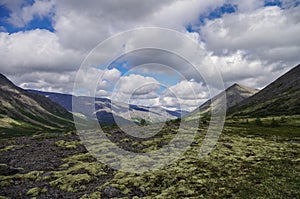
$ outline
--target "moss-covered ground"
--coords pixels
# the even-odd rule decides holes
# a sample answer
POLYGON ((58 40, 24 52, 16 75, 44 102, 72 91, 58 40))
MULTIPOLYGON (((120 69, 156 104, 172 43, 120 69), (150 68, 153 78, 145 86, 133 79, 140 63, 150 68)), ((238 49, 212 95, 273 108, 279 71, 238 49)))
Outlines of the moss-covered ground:
MULTIPOLYGON (((256 118, 232 118, 228 120, 215 148, 205 158, 199 158, 199 149, 208 126, 199 127, 195 140, 184 155, 177 161, 159 170, 140 174, 135 174, 114 170, 99 162, 86 151, 81 142, 75 134, 53 134, 30 137, 13 138, 0 140, 0 196, 10 198, 81 198, 85 199, 90 198, 300 198, 300 127, 298 123, 299 116, 292 117, 262 118, 262 125, 256 123, 256 118), (48 167, 34 166, 23 158, 30 158, 31 163, 48 165, 48 167), (36 154, 44 155, 44 159, 38 158, 36 154), (272 126, 273 118, 279 122, 272 126), (26 154, 34 150, 31 155, 26 154)), ((167 125, 157 137, 146 140, 138 140, 118 134, 117 129, 109 130, 107 135, 122 148, 143 153, 158 149, 169 142, 176 133, 176 125, 167 125)))

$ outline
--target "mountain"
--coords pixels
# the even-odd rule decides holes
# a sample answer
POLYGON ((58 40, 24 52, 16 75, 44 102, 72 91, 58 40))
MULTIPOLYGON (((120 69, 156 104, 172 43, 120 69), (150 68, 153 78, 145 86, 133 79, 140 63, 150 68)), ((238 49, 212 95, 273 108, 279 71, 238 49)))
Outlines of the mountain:
POLYGON ((194 118, 198 118, 199 115, 206 116, 204 115, 209 115, 211 110, 212 102, 214 102, 215 108, 218 109, 221 105, 221 101, 223 100, 223 96, 225 93, 227 103, 226 105, 227 109, 232 107, 236 105, 258 92, 258 91, 259 90, 248 87, 240 85, 236 83, 226 89, 224 94, 224 91, 202 104, 199 108, 195 110, 191 113, 186 116, 191 119, 194 118))
POLYGON ((151 122, 159 122, 161 121, 179 118, 188 113, 189 112, 177 110, 174 111, 159 107, 152 107, 136 105, 129 104, 118 102, 113 102, 107 98, 95 98, 84 96, 74 96, 67 94, 58 93, 50 92, 46 92, 34 90, 28 90, 29 92, 42 95, 46 97, 59 104, 71 112, 73 112, 72 107, 72 98, 74 97, 79 104, 80 109, 79 113, 73 113, 82 115, 87 118, 91 119, 96 117, 101 124, 110 125, 115 124, 114 117, 122 124, 127 124, 131 121, 139 122, 141 118, 151 122), (87 112, 85 107, 91 103, 95 103, 95 108, 96 112, 87 112))
POLYGON ((73 128, 73 115, 60 105, 41 95, 31 93, 16 86, 4 76, 5 75, 0 74, 0 129, 4 130, 5 129, 18 129, 20 130, 25 129, 34 131, 47 129, 51 130, 56 129, 64 129, 73 128))
POLYGON ((283 75, 267 86, 259 92, 254 95, 243 101, 239 104, 229 109, 229 114, 233 116, 244 116, 259 117, 268 116, 291 115, 300 114, 300 64, 283 75))

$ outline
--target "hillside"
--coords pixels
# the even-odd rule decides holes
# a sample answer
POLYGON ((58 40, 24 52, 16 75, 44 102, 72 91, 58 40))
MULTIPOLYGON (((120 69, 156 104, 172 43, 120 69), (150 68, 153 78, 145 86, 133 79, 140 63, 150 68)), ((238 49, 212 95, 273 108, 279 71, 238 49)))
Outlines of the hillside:
POLYGON ((233 116, 244 116, 257 117, 270 116, 291 115, 300 114, 300 64, 283 75, 267 86, 259 92, 245 100, 239 104, 229 109, 229 114, 233 116))
MULTIPOLYGON (((258 90, 237 84, 233 84, 232 86, 228 87, 225 91, 227 103, 226 104, 227 109, 234 106, 238 104, 247 98, 248 98, 258 92, 258 90)), ((204 103, 197 109, 187 116, 187 117, 191 119, 193 118, 197 118, 199 114, 203 116, 208 115, 210 114, 212 101, 213 102, 215 103, 215 108, 218 109, 218 106, 222 105, 221 104, 222 96, 224 95, 224 91, 219 94, 211 99, 210 99, 204 103)))
POLYGON ((72 118, 73 120, 72 114, 58 104, 41 95, 31 93, 24 90, 16 86, 4 76, 5 75, 0 74, 0 129, 25 129, 32 131, 47 129, 57 129, 73 128, 72 118))

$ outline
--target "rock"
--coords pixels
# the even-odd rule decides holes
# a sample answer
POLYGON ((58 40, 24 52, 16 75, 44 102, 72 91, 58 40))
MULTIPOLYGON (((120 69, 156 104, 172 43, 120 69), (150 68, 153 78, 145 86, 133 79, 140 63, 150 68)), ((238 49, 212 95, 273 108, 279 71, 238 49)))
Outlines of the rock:
POLYGON ((121 195, 123 195, 121 191, 119 189, 109 186, 108 186, 104 188, 103 193, 104 196, 110 198, 117 197, 121 195))
POLYGON ((5 175, 5 176, 9 175, 13 175, 19 173, 21 170, 17 168, 13 168, 8 166, 9 165, 0 165, 0 175, 5 175))

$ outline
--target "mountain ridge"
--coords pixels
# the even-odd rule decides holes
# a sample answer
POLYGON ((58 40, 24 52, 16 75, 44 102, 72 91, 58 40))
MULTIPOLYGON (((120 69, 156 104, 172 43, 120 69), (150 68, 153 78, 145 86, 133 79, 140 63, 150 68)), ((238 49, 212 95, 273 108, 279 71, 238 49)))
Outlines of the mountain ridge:
POLYGON ((28 89, 28 91, 34 93, 43 95, 56 102, 68 110, 68 111, 73 112, 72 107, 72 98, 75 97, 76 99, 76 103, 79 103, 80 111, 79 113, 85 115, 87 118, 94 119, 96 114, 96 116, 99 122, 106 125, 110 125, 114 124, 113 118, 116 117, 119 122, 127 124, 131 121, 139 122, 137 121, 141 119, 144 119, 150 122, 161 122, 161 121, 179 118, 188 113, 187 111, 170 110, 165 108, 159 107, 153 107, 131 104, 127 104, 120 102, 113 102, 108 98, 95 98, 87 96, 74 96, 70 94, 65 94, 61 93, 40 91, 36 90, 28 89), (95 103, 95 113, 87 113, 85 107, 84 109, 86 103, 95 103))
POLYGON ((234 83, 234 84, 230 86, 223 91, 222 91, 218 94, 212 98, 208 100, 201 105, 195 110, 189 114, 188 114, 187 118, 198 118, 198 115, 204 115, 208 116, 210 114, 212 102, 214 102, 215 108, 218 109, 221 105, 223 98, 224 92, 226 96, 226 105, 227 109, 234 106, 242 101, 247 98, 253 95, 259 91, 258 89, 254 89, 246 86, 241 85, 237 83, 234 83))
POLYGON ((52 129, 72 129, 74 126, 72 122, 73 118, 72 114, 58 104, 43 96, 27 92, 27 91, 13 84, 10 80, 0 73, 0 100, 1 104, 0 109, 0 127, 8 129, 21 127, 22 125, 28 127, 33 129, 31 130, 52 129))
POLYGON ((239 104, 229 109, 229 114, 233 116, 252 116, 250 117, 258 116, 285 115, 289 115, 300 114, 300 63, 287 72, 279 77, 259 92, 254 95, 243 101, 239 104))

